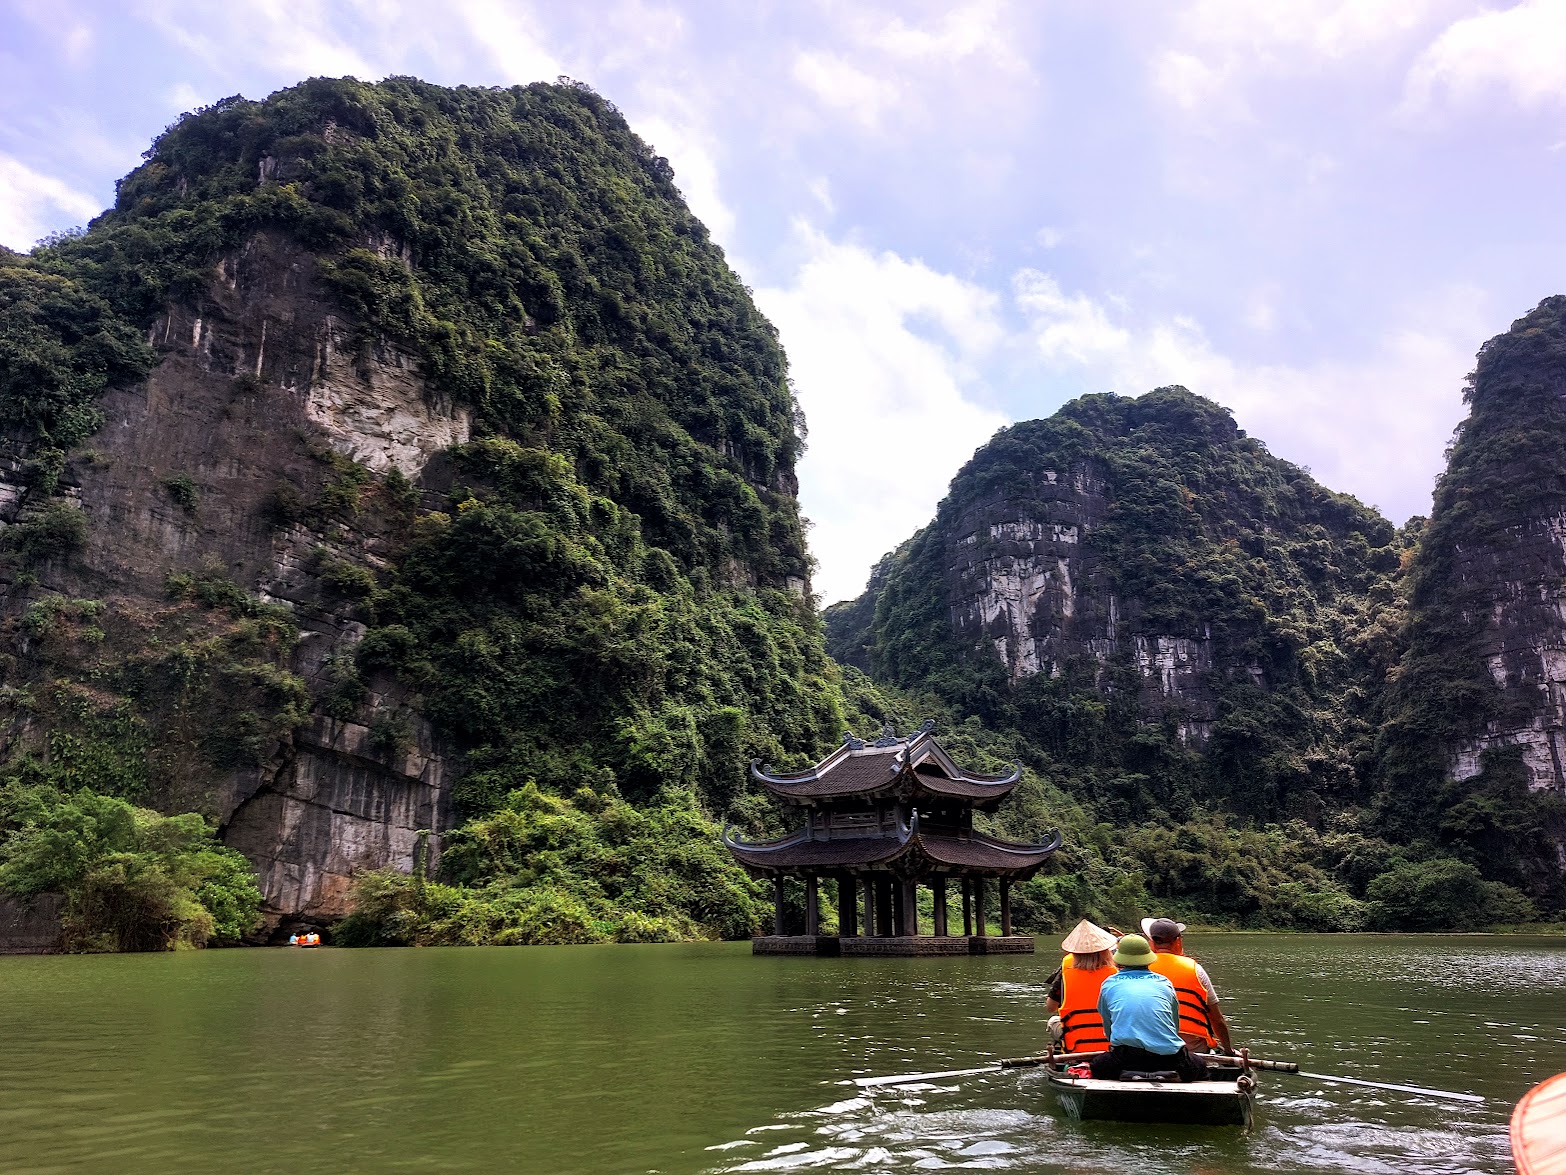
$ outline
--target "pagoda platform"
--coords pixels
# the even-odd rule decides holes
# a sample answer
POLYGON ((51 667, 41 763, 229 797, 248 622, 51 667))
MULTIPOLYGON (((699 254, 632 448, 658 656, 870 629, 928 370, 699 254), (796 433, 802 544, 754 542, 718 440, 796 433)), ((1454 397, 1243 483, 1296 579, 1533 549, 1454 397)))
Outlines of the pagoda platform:
POLYGON ((1031 954, 1035 951, 1034 938, 1021 935, 993 936, 850 936, 828 935, 768 935, 751 939, 753 955, 844 957, 928 957, 962 955, 1031 954))

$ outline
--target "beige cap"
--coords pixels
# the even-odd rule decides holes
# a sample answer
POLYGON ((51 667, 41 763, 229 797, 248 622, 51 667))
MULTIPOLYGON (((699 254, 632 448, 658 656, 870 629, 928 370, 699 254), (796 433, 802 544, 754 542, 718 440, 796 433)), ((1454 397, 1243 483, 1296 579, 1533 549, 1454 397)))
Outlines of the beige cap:
POLYGON ((1062 950, 1075 954, 1092 954, 1114 948, 1118 941, 1115 935, 1084 918, 1062 942, 1062 950))

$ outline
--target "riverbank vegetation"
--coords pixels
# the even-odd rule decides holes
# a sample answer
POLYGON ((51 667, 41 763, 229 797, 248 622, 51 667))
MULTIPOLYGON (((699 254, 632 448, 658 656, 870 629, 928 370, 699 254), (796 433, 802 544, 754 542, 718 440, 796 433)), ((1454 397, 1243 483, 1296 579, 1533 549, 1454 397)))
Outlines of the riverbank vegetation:
POLYGON ((50 781, 50 772, 36 763, 22 763, 22 770, 0 784, 0 890, 23 897, 50 892, 65 895, 60 949, 76 952, 164 950, 238 942, 255 927, 261 899, 250 864, 243 855, 217 843, 211 825, 196 813, 168 816, 84 788, 65 792, 50 781))

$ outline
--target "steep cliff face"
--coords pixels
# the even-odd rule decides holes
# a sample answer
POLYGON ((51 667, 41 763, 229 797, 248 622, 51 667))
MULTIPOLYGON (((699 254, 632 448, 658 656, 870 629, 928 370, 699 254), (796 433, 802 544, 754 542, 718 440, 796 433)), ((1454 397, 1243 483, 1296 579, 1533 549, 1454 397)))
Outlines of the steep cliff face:
MULTIPOLYGON (((323 573, 335 565, 385 566, 396 546, 376 500, 320 506, 335 481, 361 470, 419 478, 432 457, 469 439, 472 413, 427 386, 416 357, 386 341, 366 350, 351 336, 357 326, 321 288, 313 255, 282 234, 262 231, 214 260, 203 289, 166 307, 146 330, 161 359, 144 382, 110 388, 100 401, 104 424, 66 468, 64 497, 87 524, 81 550, 0 583, 0 607, 19 616, 29 604, 60 598, 101 601, 100 628, 114 638, 89 657, 58 657, 51 668, 101 681, 149 640, 167 639, 171 575, 242 586, 262 602, 284 608, 291 623, 291 646, 262 661, 296 677, 312 701, 331 692, 334 666, 352 662, 354 648, 367 630, 361 607, 332 588, 323 573), (278 501, 299 502, 299 518, 279 517, 278 501)), ((222 726, 255 718, 257 710, 232 711, 233 696, 204 696, 210 711, 153 723, 151 771, 141 798, 167 810, 202 810, 256 865, 270 916, 340 917, 353 873, 373 866, 412 869, 418 835, 450 824, 450 765, 428 723, 414 712, 410 693, 388 678, 374 682, 353 714, 262 714, 270 728, 252 753, 207 753, 222 726), (407 746, 377 747, 367 724, 385 715, 405 715, 407 746)), ((17 524, 34 494, 20 475, 7 484, 17 524)), ((31 722, 35 736, 48 737, 61 715, 31 722)), ((127 700, 147 693, 126 685, 127 700)))
POLYGON ((1095 764, 1164 777, 1146 799, 1178 808, 1212 798, 1254 815, 1312 814, 1351 798, 1362 781, 1355 763, 1370 730, 1364 689, 1375 684, 1377 652, 1356 645, 1392 594, 1386 577, 1399 565, 1393 527, 1351 499, 1331 493, 1239 432, 1222 409, 1181 389, 1163 389, 1137 399, 1087 396, 1046 421, 1022 423, 1000 434, 960 472, 933 522, 882 570, 873 622, 862 602, 828 614, 833 649, 904 685, 932 685, 1075 765, 1095 764))
POLYGON ((1566 298, 1554 296, 1481 349, 1466 395, 1470 411, 1454 439, 1429 522, 1411 566, 1409 644, 1388 701, 1389 722, 1382 740, 1384 782, 1381 803, 1391 819, 1454 844, 1539 895, 1560 894, 1562 865, 1566 865, 1566 655, 1566 298))
MULTIPOLYGON (((1039 673, 1058 680, 1071 664, 1092 661, 1100 686, 1111 665, 1134 667, 1142 683, 1139 705, 1150 722, 1170 715, 1180 742, 1205 749, 1217 714, 1212 639, 1206 622, 1196 636, 1140 631, 1140 600, 1123 598, 1114 590, 1112 570, 1090 539, 1111 512, 1107 471, 1101 462, 1090 460, 1068 471, 1041 470, 1031 499, 988 498, 967 507, 957 521, 957 537, 947 545, 947 603, 956 640, 976 648, 990 642, 1012 685, 1039 673)), ((1260 681, 1261 669, 1245 665, 1246 674, 1260 681)))
POLYGON ((803 532, 794 499, 795 413, 777 340, 674 189, 671 173, 605 101, 580 86, 451 91, 402 78, 378 85, 315 80, 257 103, 232 98, 171 127, 88 232, 0 262, 0 425, 10 431, 0 471, 0 609, 12 646, 4 660, 7 769, 176 811, 204 811, 257 867, 271 920, 342 915, 352 877, 371 868, 434 869, 444 830, 533 783, 600 811, 606 799, 719 808, 742 799, 744 761, 805 751, 841 727, 841 707, 808 600, 803 532))

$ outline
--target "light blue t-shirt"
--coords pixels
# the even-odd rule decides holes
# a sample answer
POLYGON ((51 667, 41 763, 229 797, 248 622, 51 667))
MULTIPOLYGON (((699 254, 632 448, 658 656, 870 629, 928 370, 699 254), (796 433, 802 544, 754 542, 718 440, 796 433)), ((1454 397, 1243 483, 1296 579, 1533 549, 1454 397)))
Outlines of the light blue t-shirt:
POLYGON ((1178 1000, 1172 983, 1165 977, 1144 968, 1122 969, 1105 980, 1100 990, 1099 1009, 1106 1035, 1112 1045, 1130 1045, 1161 1055, 1178 1053, 1184 1043, 1178 1032, 1178 1000))

